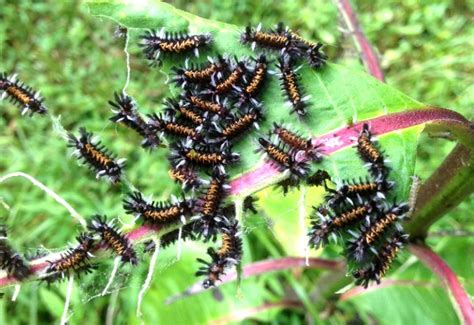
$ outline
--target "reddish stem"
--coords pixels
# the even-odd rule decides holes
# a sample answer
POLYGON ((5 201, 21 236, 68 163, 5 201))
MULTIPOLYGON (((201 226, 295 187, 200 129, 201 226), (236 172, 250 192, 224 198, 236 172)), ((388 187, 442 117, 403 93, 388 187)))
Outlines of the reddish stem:
MULTIPOLYGON (((425 108, 427 109, 414 110, 387 115, 378 117, 358 123, 350 127, 345 127, 313 139, 314 143, 321 144, 321 148, 327 156, 346 147, 353 145, 353 137, 356 137, 360 131, 364 123, 368 123, 371 127, 373 132, 378 135, 430 122, 435 123, 457 125, 468 128, 469 122, 461 115, 453 111, 439 108, 425 108)), ((240 176, 231 182, 231 194, 237 195, 260 188, 266 183, 269 177, 277 176, 279 172, 271 164, 265 163, 254 170, 240 176)), ((133 241, 139 241, 154 232, 158 232, 161 229, 147 227, 143 226, 132 231, 127 236, 133 241)), ((47 256, 30 262, 33 270, 37 276, 48 266, 48 260, 54 261, 59 256, 47 256)), ((0 288, 12 284, 17 281, 13 278, 0 277, 0 288)))
POLYGON ((474 309, 468 295, 460 283, 456 275, 450 267, 434 252, 430 248, 426 246, 411 244, 409 248, 412 253, 418 257, 423 264, 424 264, 435 273, 446 287, 450 295, 450 297, 453 301, 453 304, 456 308, 460 318, 464 324, 474 325, 474 309))
MULTIPOLYGON (((364 124, 369 124, 373 133, 379 135, 430 122, 441 122, 459 124, 468 127, 469 122, 461 115, 456 112, 450 110, 439 108, 425 108, 427 109, 412 110, 381 116, 368 120, 360 122, 349 127, 344 127, 324 135, 313 138, 313 144, 320 144, 320 148, 324 154, 329 155, 340 150, 353 145, 364 124)), ((275 177, 279 174, 279 170, 269 163, 265 163, 256 169, 241 176, 231 182, 231 194, 234 195, 246 194, 249 189, 256 188, 261 188, 269 178, 275 177)))
MULTIPOLYGON (((286 269, 299 267, 328 269, 335 271, 340 271, 344 269, 344 263, 339 261, 329 260, 318 258, 309 258, 307 266, 306 263, 306 259, 298 257, 284 257, 286 258, 272 259, 261 261, 247 265, 243 269, 242 274, 242 278, 247 278, 253 276, 275 271, 285 270, 286 269)), ((197 294, 206 290, 202 288, 202 283, 199 281, 187 289, 184 293, 168 298, 166 303, 171 303, 181 298, 197 294)), ((237 278, 237 273, 235 270, 222 277, 221 281, 218 284, 219 286, 229 282, 235 281, 237 278)))
POLYGON ((337 3, 340 13, 345 22, 350 33, 353 35, 355 44, 358 45, 360 56, 369 73, 376 78, 384 82, 385 81, 384 74, 380 66, 378 57, 370 43, 365 36, 360 25, 356 15, 353 10, 349 0, 338 0, 337 3))

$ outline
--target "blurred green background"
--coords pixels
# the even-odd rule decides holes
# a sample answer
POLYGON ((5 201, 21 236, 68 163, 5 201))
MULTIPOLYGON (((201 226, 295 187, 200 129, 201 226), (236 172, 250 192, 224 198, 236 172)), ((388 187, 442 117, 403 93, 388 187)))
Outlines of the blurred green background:
MULTIPOLYGON (((113 151, 133 162, 125 170, 132 183, 146 193, 154 193, 155 199, 164 199, 177 188, 167 180, 163 150, 149 155, 135 147, 139 140, 134 133, 109 123, 110 110, 107 104, 113 92, 122 89, 125 79, 124 41, 114 37, 115 25, 109 20, 90 17, 84 4, 73 1, 26 1, 0 0, 0 71, 17 72, 23 81, 41 91, 52 114, 61 116, 63 125, 68 131, 84 126, 98 134, 113 151)), ((180 261, 176 262, 176 250, 169 249, 160 253, 153 283, 145 298, 142 309, 145 323, 207 323, 220 319, 235 319, 238 312, 287 299, 303 302, 305 308, 274 308, 254 315, 251 322, 300 323, 306 320, 317 323, 377 322, 395 324, 456 324, 457 319, 446 295, 435 278, 408 253, 403 254, 393 277, 412 281, 409 285, 376 290, 345 302, 337 302, 322 289, 329 273, 313 270, 281 272, 243 281, 240 287, 230 284, 215 292, 209 292, 168 305, 163 304, 164 298, 181 291, 194 282, 195 257, 204 254, 205 246, 189 242, 180 261)), ((473 119, 474 95, 474 3, 467 1, 376 1, 352 1, 368 38, 379 51, 388 84, 425 103, 456 110, 473 119)), ((54 131, 50 119, 20 117, 17 108, 6 102, 0 102, 0 175, 15 171, 23 171, 33 176, 58 193, 84 216, 100 213, 119 217, 124 223, 128 222, 122 211, 120 189, 95 180, 92 174, 71 158, 65 143, 54 131)), ((307 38, 328 44, 326 51, 332 61, 361 68, 350 36, 345 34, 334 4, 328 1, 219 1, 176 1, 171 4, 198 15, 239 25, 264 23, 268 27, 282 20, 307 38)), ((25 180, 17 178, 0 185, 0 201, 8 205, 9 209, 0 206, 0 216, 7 224, 16 247, 31 254, 61 248, 71 241, 80 229, 65 209, 25 180)), ((144 262, 130 273, 129 267, 123 268, 115 284, 116 294, 98 298, 110 272, 110 265, 104 265, 96 274, 77 284, 73 295, 70 322, 74 324, 117 323, 141 323, 135 316, 136 298, 146 275, 148 257, 144 257, 144 262)), ((46 286, 35 282, 23 286, 17 302, 10 302, 11 289, 0 302, 0 324, 46 324, 59 322, 63 308, 65 285, 46 286)), ((280 228, 270 227, 272 215, 249 215, 246 224, 244 264, 270 257, 286 256, 293 253, 288 247, 295 240, 280 228)), ((131 50, 132 77, 128 92, 136 98, 144 112, 152 112, 159 106, 167 88, 159 86, 166 78, 157 70, 150 70, 134 46, 131 50)), ((434 233, 427 241, 453 267, 470 293, 474 292, 474 261, 465 257, 474 255, 474 238, 470 237, 439 236, 434 233)), ((426 136, 422 137, 417 166, 418 174, 425 180, 452 147, 451 143, 426 136)), ((474 231, 471 212, 474 204, 472 196, 435 225, 431 231, 452 230, 474 231)), ((261 204, 274 204, 271 191, 264 191, 261 204)), ((286 218, 297 218, 297 206, 287 211, 286 218)), ((289 196, 279 204, 293 204, 298 193, 289 196)), ((337 252, 330 247, 322 256, 336 256, 337 252)))

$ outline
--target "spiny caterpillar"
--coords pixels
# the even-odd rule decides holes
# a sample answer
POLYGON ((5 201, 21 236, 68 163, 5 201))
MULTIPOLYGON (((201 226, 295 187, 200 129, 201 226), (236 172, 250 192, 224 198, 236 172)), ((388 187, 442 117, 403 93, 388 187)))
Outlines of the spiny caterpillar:
POLYGON ((358 233, 356 239, 351 242, 349 249, 355 260, 358 262, 362 261, 365 253, 369 247, 372 247, 383 234, 389 231, 392 227, 396 226, 398 221, 403 219, 404 215, 408 210, 408 206, 405 204, 393 206, 391 209, 379 211, 376 219, 370 225, 361 227, 360 235, 358 233))
POLYGON ((12 248, 8 242, 7 235, 6 227, 4 225, 0 225, 0 269, 5 270, 9 278, 12 277, 19 281, 20 281, 30 276, 32 272, 29 266, 24 260, 21 255, 12 248))
POLYGON ((162 53, 171 54, 186 54, 192 52, 197 56, 199 56, 199 48, 204 47, 212 43, 212 38, 210 34, 190 35, 184 32, 171 33, 165 32, 164 28, 159 31, 154 30, 148 31, 140 37, 141 39, 140 46, 142 47, 147 59, 157 61, 155 62, 160 62, 160 56, 162 53))
POLYGON ((368 124, 364 124, 361 132, 357 140, 357 149, 359 154, 363 161, 369 164, 369 171, 375 179, 380 181, 384 181, 386 177, 388 172, 386 168, 383 156, 376 144, 373 142, 372 137, 368 124))
POLYGON ((153 126, 156 130, 170 136, 174 136, 184 138, 190 138, 197 141, 200 137, 199 131, 201 127, 194 127, 177 121, 173 118, 165 118, 161 115, 154 114, 150 115, 150 119, 149 124, 153 126))
POLYGON ((238 221, 236 220, 229 221, 225 218, 224 224, 221 229, 221 246, 216 252, 212 247, 208 249, 208 254, 211 258, 210 263, 204 260, 199 258, 197 260, 204 265, 196 272, 196 276, 204 276, 208 277, 203 281, 203 287, 207 289, 208 288, 215 285, 216 282, 220 280, 226 269, 239 263, 242 255, 242 242, 240 235, 238 221))
POLYGON ((248 78, 248 82, 243 86, 242 90, 241 97, 244 101, 247 100, 251 100, 255 101, 255 96, 257 96, 261 89, 266 79, 268 64, 266 56, 262 54, 255 61, 255 65, 253 70, 248 78))
POLYGON ((302 87, 299 83, 300 78, 296 71, 293 67, 291 63, 290 56, 286 55, 282 55, 279 59, 279 63, 277 67, 280 71, 280 75, 281 87, 287 98, 292 108, 291 112, 295 113, 300 117, 304 117, 307 113, 308 100, 310 99, 310 96, 305 96, 303 93, 302 87))
POLYGON ((181 183, 184 191, 193 190, 199 187, 202 183, 198 176, 196 172, 190 168, 184 167, 171 168, 168 173, 171 179, 172 179, 176 182, 181 183))
POLYGON ((156 148, 161 142, 156 133, 156 130, 146 122, 144 120, 138 111, 137 106, 133 98, 123 93, 114 93, 115 102, 110 100, 109 103, 113 108, 115 115, 110 118, 111 122, 120 123, 134 130, 143 137, 142 146, 145 148, 156 148))
POLYGON ((113 252, 121 257, 122 262, 126 263, 130 263, 135 266, 138 262, 136 255, 131 243, 125 235, 124 235, 112 224, 107 223, 105 216, 96 215, 93 218, 91 223, 88 227, 89 230, 99 235, 104 243, 110 248, 113 252))
POLYGON ((293 150, 286 151, 284 145, 272 143, 270 140, 263 138, 259 138, 258 141, 261 147, 261 148, 256 151, 261 151, 265 152, 268 157, 278 166, 280 170, 288 169, 291 173, 292 179, 297 179, 305 176, 308 171, 308 167, 306 163, 302 161, 298 161, 295 156, 293 150))
POLYGON ((184 89, 188 84, 200 84, 205 85, 209 84, 214 76, 219 76, 223 70, 227 68, 228 64, 227 60, 218 55, 217 59, 208 58, 209 62, 206 66, 197 67, 193 65, 189 68, 188 60, 185 61, 185 68, 180 68, 174 67, 173 70, 175 74, 173 80, 176 84, 184 89))
POLYGON ((81 273, 90 273, 96 267, 88 262, 93 256, 91 252, 95 245, 95 241, 90 235, 83 233, 77 237, 78 244, 76 247, 69 249, 66 253, 62 253, 59 259, 54 261, 48 261, 49 265, 46 271, 46 274, 44 278, 48 283, 63 279, 74 273, 80 277, 81 273))
POLYGON ((170 161, 174 167, 188 166, 205 167, 209 167, 222 169, 226 165, 238 162, 240 159, 240 155, 230 151, 230 147, 220 148, 206 147, 193 145, 190 141, 185 142, 179 142, 175 144, 169 158, 170 161))
POLYGON ((212 83, 213 87, 213 92, 220 95, 225 94, 236 88, 238 89, 238 84, 245 74, 247 70, 245 66, 244 62, 237 62, 236 67, 232 70, 228 76, 221 80, 217 80, 217 83, 214 79, 212 83))
POLYGON ((374 259, 368 266, 353 272, 353 275, 356 279, 356 284, 361 285, 366 289, 371 281, 374 281, 378 284, 380 284, 381 278, 384 277, 390 267, 391 264, 402 247, 404 242, 406 242, 408 235, 404 234, 400 232, 396 232, 393 236, 388 242, 381 247, 377 255, 374 259))
POLYGON ((184 101, 188 103, 193 107, 198 109, 204 112, 215 114, 220 116, 224 116, 228 113, 228 109, 222 104, 218 102, 213 102, 215 101, 205 99, 196 95, 194 95, 189 93, 184 96, 184 101))
POLYGON ((183 199, 181 200, 174 199, 173 202, 149 202, 145 200, 140 192, 134 192, 129 194, 124 200, 124 209, 128 214, 132 214, 142 218, 144 223, 161 227, 170 225, 184 220, 184 218, 191 215, 194 204, 194 200, 183 199))
POLYGON ((385 183, 375 182, 367 179, 365 180, 359 179, 359 181, 348 181, 344 180, 344 184, 336 190, 328 188, 329 193, 326 198, 326 200, 329 206, 334 207, 342 204, 347 203, 353 204, 355 199, 360 202, 370 198, 381 200, 384 200, 386 192, 390 189, 385 183))
POLYGON ((299 135, 280 125, 274 122, 273 127, 273 133, 277 135, 280 140, 284 143, 288 145, 295 150, 304 151, 304 152, 308 158, 319 162, 321 159, 321 155, 318 151, 316 146, 313 145, 311 138, 304 138, 299 135))
POLYGON ((331 216, 328 210, 321 208, 313 208, 313 214, 311 218, 311 229, 309 233, 309 243, 311 247, 317 248, 323 244, 327 244, 327 239, 329 234, 335 232, 339 232, 343 230, 347 230, 349 227, 353 226, 362 221, 369 221, 369 214, 372 210, 371 204, 362 204, 364 205, 352 206, 331 216))
POLYGON ((41 114, 45 114, 47 111, 47 109, 43 102, 43 98, 41 97, 40 93, 35 91, 30 87, 24 84, 16 79, 16 75, 11 75, 9 76, 5 73, 0 73, 0 99, 4 99, 6 97, 11 101, 15 103, 21 110, 22 115, 28 112, 32 115, 34 113, 41 114))
POLYGON ((78 159, 82 159, 90 168, 96 172, 96 177, 107 177, 114 183, 119 182, 122 174, 122 169, 125 159, 115 160, 111 154, 100 142, 95 141, 92 137, 92 133, 87 132, 85 128, 80 128, 80 137, 76 138, 72 133, 69 133, 69 141, 68 146, 75 149, 74 154, 78 159))
POLYGON ((242 34, 241 37, 241 43, 246 44, 250 44, 253 51, 257 45, 261 47, 279 50, 283 50, 291 45, 291 37, 287 34, 279 33, 275 31, 261 31, 261 24, 259 24, 256 29, 251 28, 253 27, 248 26, 242 34))
POLYGON ((216 133, 217 138, 223 141, 230 141, 242 135, 254 126, 258 127, 257 122, 263 117, 259 109, 251 109, 246 113, 226 121, 228 123, 218 126, 215 123, 216 133))
POLYGON ((180 120, 184 120, 190 122, 196 126, 200 126, 205 123, 206 119, 203 115, 197 112, 193 108, 183 105, 176 100, 170 98, 165 100, 165 111, 166 115, 171 117, 175 117, 175 119, 179 112, 179 116, 180 120))

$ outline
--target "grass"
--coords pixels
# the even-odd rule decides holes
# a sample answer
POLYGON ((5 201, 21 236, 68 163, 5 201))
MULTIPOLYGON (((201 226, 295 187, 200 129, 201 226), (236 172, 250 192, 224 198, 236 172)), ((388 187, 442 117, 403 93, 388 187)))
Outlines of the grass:
MULTIPOLYGON (((110 109, 107 104, 113 93, 124 86, 126 68, 123 50, 124 40, 113 36, 115 27, 111 22, 89 16, 84 5, 74 1, 16 1, 0 0, 1 15, 0 24, 0 71, 15 72, 28 84, 41 90, 51 113, 62 117, 61 123, 68 130, 77 130, 80 125, 95 131, 118 156, 128 158, 127 174, 130 181, 142 191, 154 194, 157 199, 165 198, 177 188, 167 181, 164 154, 144 155, 136 149, 139 139, 134 133, 109 123, 110 109)), ((472 118, 474 73, 474 27, 466 13, 474 9, 470 2, 448 1, 439 2, 407 0, 403 1, 355 1, 355 7, 368 38, 380 52, 388 83, 420 101, 456 110, 472 118)), ((0 175, 20 171, 30 174, 58 193, 85 217, 98 213, 127 218, 121 214, 121 190, 94 180, 94 176, 70 157, 65 142, 54 130, 48 117, 22 118, 14 105, 0 102, 0 175)), ((359 64, 349 36, 339 32, 336 8, 327 1, 232 1, 175 1, 175 5, 199 15, 240 25, 248 23, 270 25, 282 20, 301 32, 304 37, 321 40, 328 44, 327 51, 332 60, 353 65, 359 64)), ((0 200, 10 206, 8 210, 0 207, 1 222, 8 224, 15 245, 31 255, 64 247, 81 228, 73 221, 66 210, 24 179, 12 179, 0 186, 0 200)), ((54 287, 51 291, 33 284, 24 286, 17 303, 0 302, 0 324, 44 323, 57 322, 62 312, 64 287, 54 287)), ((129 92, 135 96, 145 112, 154 112, 160 105, 166 87, 157 87, 165 78, 156 70, 150 70, 139 53, 131 52, 132 75, 129 92)), ((98 298, 87 303, 76 289, 72 323, 98 323, 104 319, 110 297, 98 298)), ((425 179, 452 146, 425 136, 419 151, 418 174, 425 179)), ((451 228, 472 229, 468 213, 473 206, 472 197, 436 225, 437 229, 451 228)), ((272 235, 259 233, 253 248, 255 255, 264 256, 269 253, 265 243, 276 242, 272 235)), ((135 322, 133 306, 128 306, 126 298, 120 297, 118 322, 135 322)), ((147 266, 143 264, 133 277, 126 296, 135 294, 141 284, 147 266)), ((278 313, 275 321, 302 319, 299 313, 278 313)), ((445 239, 429 240, 444 252, 449 252, 445 239)), ((148 295, 154 298, 162 288, 156 283, 148 295)), ((473 249, 473 239, 467 239, 467 249, 473 249)), ((168 279, 162 286, 172 285, 173 279, 168 279)), ((86 296, 95 289, 85 288, 86 296)), ((195 264, 188 267, 188 278, 195 264)), ((468 269, 460 271, 468 277, 468 269)), ((100 274, 107 276, 107 268, 100 274)))

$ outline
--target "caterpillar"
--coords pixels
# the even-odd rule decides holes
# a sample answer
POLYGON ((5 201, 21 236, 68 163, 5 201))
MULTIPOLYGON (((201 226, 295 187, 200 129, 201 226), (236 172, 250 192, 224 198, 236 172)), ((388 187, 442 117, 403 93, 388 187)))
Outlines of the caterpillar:
POLYGON ((306 163, 302 161, 297 161, 293 151, 285 151, 284 147, 279 144, 274 144, 270 141, 264 138, 259 138, 258 141, 261 147, 258 151, 264 151, 271 160, 282 170, 288 169, 291 173, 293 178, 296 179, 303 177, 308 173, 308 167, 306 163))
POLYGON ((203 98, 196 95, 190 94, 189 93, 184 96, 184 100, 190 104, 194 107, 204 112, 215 114, 220 116, 224 116, 228 113, 228 109, 222 104, 217 101, 217 102, 210 100, 203 99, 203 98))
POLYGON ((349 208, 331 216, 328 210, 323 205, 317 208, 313 207, 313 213, 311 219, 311 228, 308 235, 310 239, 309 242, 312 247, 318 248, 323 244, 327 244, 328 236, 332 233, 339 232, 347 229, 364 220, 369 223, 370 219, 370 213, 374 210, 374 205, 370 203, 366 204, 355 206, 349 208))
POLYGON ((16 104, 21 110, 22 115, 26 114, 27 112, 31 115, 35 113, 40 114, 46 114, 48 108, 43 104, 43 99, 39 92, 35 91, 30 87, 17 80, 16 75, 10 75, 10 76, 5 73, 0 73, 0 99, 4 99, 6 97, 12 102, 16 104))
POLYGON ((189 67, 187 59, 185 62, 185 68, 179 68, 175 67, 171 70, 173 70, 175 74, 173 80, 176 84, 184 89, 188 84, 197 84, 208 85, 211 81, 213 76, 217 75, 218 77, 222 72, 222 71, 228 67, 228 61, 219 55, 216 59, 209 58, 209 63, 205 66, 198 67, 194 66, 189 67))
POLYGON ((385 180, 388 174, 388 170, 385 165, 383 155, 379 149, 372 140, 372 135, 369 129, 368 124, 364 124, 361 132, 357 140, 357 150, 362 160, 369 164, 369 170, 373 177, 378 180, 385 180))
POLYGON ((217 133, 216 136, 218 138, 222 141, 230 141, 242 135, 254 126, 258 127, 257 123, 262 117, 260 110, 256 109, 250 109, 248 112, 232 119, 224 125, 219 126, 215 125, 217 133))
POLYGON ((200 137, 200 132, 199 134, 200 127, 192 127, 182 123, 177 122, 174 118, 166 119, 162 117, 164 116, 153 114, 149 116, 150 119, 149 124, 153 126, 156 130, 164 133, 168 135, 180 137, 185 138, 190 138, 197 141, 200 137))
POLYGON ((408 211, 408 207, 405 203, 401 205, 395 205, 387 211, 380 211, 375 221, 368 226, 362 227, 361 231, 357 238, 350 243, 349 250, 357 262, 362 261, 364 254, 367 250, 367 248, 372 247, 380 237, 380 236, 386 232, 400 220, 404 218, 404 214, 408 211))
POLYGON ((202 183, 198 176, 196 172, 190 168, 184 167, 174 168, 170 169, 168 173, 171 178, 176 182, 181 183, 184 191, 193 190, 199 187, 202 183))
POLYGON ((4 225, 0 225, 0 269, 5 270, 9 278, 13 277, 17 280, 20 281, 30 276, 32 272, 28 264, 24 260, 21 255, 12 248, 8 243, 6 227, 4 225))
POLYGON ((62 253, 59 259, 54 261, 46 261, 50 264, 46 270, 45 280, 49 283, 63 279, 73 273, 74 273, 80 277, 81 273, 91 273, 97 266, 90 264, 89 259, 94 256, 90 253, 94 247, 95 243, 94 239, 89 234, 83 233, 76 238, 78 242, 77 246, 68 250, 66 253, 62 253))
POLYGON ((249 26, 246 27, 244 32, 241 35, 241 43, 246 44, 250 44, 253 51, 257 45, 264 48, 268 48, 278 50, 283 50, 291 45, 291 37, 286 33, 281 33, 273 31, 265 32, 261 31, 261 24, 259 24, 255 30, 249 26))
POLYGON ((90 169, 95 170, 97 178, 102 177, 106 177, 114 183, 119 182, 122 174, 122 170, 125 159, 115 160, 111 153, 102 145, 100 141, 96 142, 92 137, 92 133, 87 132, 85 128, 80 128, 80 137, 76 138, 72 133, 68 133, 69 139, 68 147, 75 148, 74 155, 88 165, 90 169))
POLYGON ((266 79, 268 64, 266 56, 262 54, 255 61, 255 65, 253 70, 251 74, 248 79, 249 79, 242 89, 242 95, 244 99, 253 99, 257 96, 261 89, 266 79))
POLYGON ((186 107, 185 105, 182 105, 177 101, 173 99, 167 99, 165 102, 165 109, 166 115, 172 117, 176 117, 177 113, 180 113, 179 117, 197 126, 203 125, 207 119, 203 116, 190 107, 186 107))
POLYGON ((196 146, 189 141, 185 142, 179 142, 173 146, 169 159, 174 167, 179 167, 183 166, 186 167, 190 166, 207 167, 211 167, 221 169, 226 165, 238 162, 240 159, 240 154, 231 152, 229 148, 219 148, 196 146))
POLYGON ((323 44, 318 42, 317 44, 309 47, 306 52, 306 56, 308 61, 308 64, 313 68, 319 68, 323 67, 326 63, 326 60, 329 58, 320 50, 323 46, 323 44))
POLYGON ((123 93, 119 93, 115 92, 114 97, 115 101, 109 101, 109 105, 113 106, 112 111, 116 114, 109 119, 115 123, 121 123, 137 132, 143 138, 142 145, 145 148, 154 148, 160 145, 161 141, 156 132, 142 117, 139 113, 135 102, 133 98, 123 93))
POLYGON ((220 280, 226 269, 239 263, 242 255, 242 241, 240 235, 238 221, 234 219, 233 221, 224 220, 225 224, 221 230, 221 247, 216 252, 211 246, 207 252, 211 259, 210 263, 200 258, 196 260, 204 265, 198 269, 195 276, 204 276, 208 277, 203 282, 203 287, 207 289, 215 285, 216 282, 220 280))
POLYGON ((217 80, 220 82, 216 82, 213 79, 213 92, 216 94, 225 94, 229 92, 233 89, 238 89, 238 84, 245 74, 247 70, 245 66, 244 62, 237 62, 236 66, 226 78, 222 80, 217 80))
MULTIPOLYGON (((172 245, 179 240, 179 233, 181 228, 181 240, 189 240, 193 241, 197 239, 195 232, 196 222, 191 222, 183 226, 179 229, 176 229, 166 233, 160 237, 160 249, 164 249, 172 245)), ((144 252, 147 253, 152 251, 156 248, 155 241, 152 240, 144 242, 144 252)))
POLYGON ((128 194, 124 201, 124 209, 128 214, 132 214, 142 218, 144 223, 160 227, 167 226, 184 220, 184 218, 191 215, 194 207, 194 200, 189 199, 175 200, 172 202, 148 202, 145 200, 140 192, 133 192, 128 194))
POLYGON ((198 210, 201 216, 198 222, 198 232, 206 238, 215 235, 216 218, 220 218, 217 214, 220 208, 222 200, 227 194, 230 187, 226 184, 227 180, 227 175, 224 173, 214 172, 208 186, 202 196, 198 201, 198 210))
POLYGON ((295 150, 304 151, 304 152, 308 158, 318 162, 322 161, 321 160, 321 154, 317 151, 317 146, 313 146, 311 138, 306 139, 295 133, 287 129, 276 123, 273 123, 273 133, 277 135, 280 140, 284 143, 288 145, 295 150))
POLYGON ((367 267, 357 270, 353 272, 353 276, 355 277, 357 285, 361 285, 366 289, 371 281, 374 281, 378 284, 380 284, 381 278, 384 277, 398 253, 401 249, 409 236, 400 232, 396 232, 393 236, 389 241, 382 246, 374 261, 370 263, 367 267))
POLYGON ((280 70, 280 75, 281 87, 290 104, 292 107, 291 113, 296 113, 299 117, 304 117, 307 113, 308 99, 309 101, 310 96, 304 96, 302 88, 299 82, 299 76, 296 71, 291 64, 289 55, 283 55, 279 58, 279 62, 276 67, 280 70))
POLYGON ((340 187, 336 190, 325 188, 330 192, 326 198, 328 205, 332 207, 335 207, 346 202, 352 204, 354 199, 358 199, 358 201, 363 201, 367 199, 385 199, 385 195, 390 188, 391 185, 389 183, 381 182, 375 182, 368 180, 364 180, 360 179, 358 182, 354 181, 350 182, 345 181, 345 184, 340 187))
POLYGON ((163 28, 159 31, 151 30, 140 36, 140 44, 147 59, 157 61, 155 62, 160 62, 160 57, 161 53, 172 54, 185 54, 190 52, 194 52, 195 56, 199 56, 199 48, 207 46, 212 43, 212 38, 210 34, 190 35, 184 32, 173 33, 165 32, 163 28))
POLYGON ((88 227, 89 230, 97 234, 101 237, 103 241, 113 252, 121 257, 122 262, 126 263, 128 262, 135 266, 138 262, 136 254, 131 243, 126 236, 125 236, 112 224, 107 224, 105 216, 95 215, 97 216, 93 216, 91 224, 88 227))

